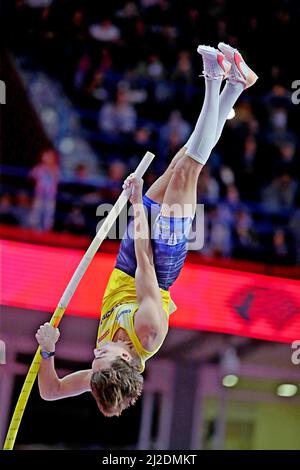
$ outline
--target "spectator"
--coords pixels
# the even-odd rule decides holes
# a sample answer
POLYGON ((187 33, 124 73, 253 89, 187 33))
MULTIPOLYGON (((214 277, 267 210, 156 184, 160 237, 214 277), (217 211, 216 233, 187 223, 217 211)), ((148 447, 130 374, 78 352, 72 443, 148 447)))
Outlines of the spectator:
POLYGON ((260 197, 257 188, 270 179, 270 167, 261 166, 261 159, 266 158, 265 153, 260 150, 260 146, 257 137, 252 134, 248 134, 243 144, 241 156, 236 162, 234 168, 236 177, 236 181, 240 190, 241 199, 245 201, 258 201, 260 197))
POLYGON ((229 229, 232 230, 234 226, 236 215, 241 208, 239 193, 237 188, 232 182, 226 188, 226 196, 224 201, 219 202, 218 211, 218 217, 220 222, 229 229))
POLYGON ((161 142, 160 143, 159 156, 160 154, 160 160, 159 162, 155 162, 155 166, 160 169, 165 168, 168 163, 170 162, 173 157, 178 151, 182 145, 180 141, 180 138, 176 131, 172 131, 169 136, 167 141, 161 142))
POLYGON ((215 203, 218 201, 220 193, 218 183, 216 179, 210 175, 210 171, 208 166, 206 165, 203 169, 200 176, 198 184, 198 197, 200 202, 207 203, 215 203))
POLYGON ((14 213, 12 202, 12 198, 10 194, 6 193, 0 196, 0 223, 12 225, 17 225, 18 221, 14 213))
POLYGON ((237 188, 234 184, 229 184, 227 188, 226 197, 226 201, 229 206, 232 210, 236 210, 240 208, 240 199, 239 192, 237 188))
POLYGON ((122 182, 123 183, 126 171, 126 166, 124 162, 120 160, 115 160, 109 165, 108 172, 109 180, 114 183, 116 182, 120 183, 122 182))
POLYGON ((229 121, 229 124, 231 127, 240 129, 243 127, 249 126, 254 118, 254 116, 252 106, 248 99, 244 99, 240 102, 239 102, 235 108, 235 118, 229 121))
POLYGON ((150 129, 146 127, 140 127, 135 132, 131 146, 131 154, 135 157, 140 158, 140 156, 144 154, 150 147, 151 149, 152 144, 151 140, 152 134, 150 129))
POLYGON ((299 162, 297 162, 296 150, 296 146, 294 142, 290 142, 288 141, 282 143, 279 148, 279 154, 278 171, 285 171, 290 174, 299 174, 299 162))
POLYGON ((30 199, 28 195, 25 191, 18 191, 16 195, 15 203, 13 209, 13 213, 17 220, 19 225, 22 227, 28 227, 29 223, 29 219, 31 208, 31 203, 30 199))
POLYGON ((108 48, 104 47, 105 48, 102 48, 99 66, 98 68, 99 72, 106 73, 111 69, 112 65, 112 59, 111 54, 108 48))
POLYGON ((133 106, 129 103, 128 98, 128 93, 124 90, 118 90, 115 103, 108 103, 104 104, 100 111, 99 118, 99 128, 103 131, 112 134, 124 133, 126 134, 134 132, 136 128, 136 123, 137 117, 136 112, 133 106))
POLYGON ((300 264, 300 208, 298 207, 292 216, 289 222, 288 228, 290 231, 293 242, 295 249, 295 262, 299 264, 300 264))
POLYGON ((273 235, 272 240, 272 245, 271 249, 269 262, 273 264, 284 265, 288 265, 293 264, 293 258, 291 243, 289 243, 287 235, 284 230, 280 229, 276 229, 273 235))
POLYGON ((286 130, 287 126, 287 112, 285 108, 276 108, 271 112, 270 119, 270 123, 271 127, 274 131, 274 133, 278 133, 279 135, 286 130))
POLYGON ((285 209, 291 209, 294 205, 297 189, 297 183, 288 172, 283 172, 280 176, 276 178, 267 186, 263 192, 262 196, 262 200, 264 205, 267 210, 277 212, 283 211, 285 209))
MULTIPOLYGON (((145 151, 150 149, 158 155, 146 177, 150 182, 154 180, 188 136, 190 123, 194 124, 203 89, 200 65, 195 48, 201 41, 210 43, 212 36, 239 48, 243 43, 251 63, 256 64, 262 78, 254 93, 251 88, 239 101, 235 108, 236 116, 226 124, 225 132, 199 182, 199 201, 212 204, 217 207, 209 212, 207 230, 207 253, 250 258, 262 259, 261 242, 268 241, 268 261, 272 259, 271 246, 289 245, 292 239, 299 249, 298 216, 294 211, 299 185, 296 178, 300 168, 297 107, 292 104, 289 84, 297 77, 297 61, 291 60, 293 49, 289 47, 297 30, 293 7, 286 4, 283 12, 280 1, 268 19, 272 40, 272 51, 284 48, 285 54, 269 54, 267 61, 264 48, 260 47, 265 19, 263 8, 256 11, 254 16, 247 8, 240 9, 238 17, 230 16, 230 22, 226 20, 226 2, 222 0, 201 6, 193 2, 173 2, 165 0, 147 0, 118 2, 117 8, 103 5, 103 19, 87 28, 86 21, 97 17, 97 8, 81 0, 69 3, 64 0, 27 0, 17 2, 18 17, 15 29, 19 34, 15 37, 16 53, 28 69, 29 87, 35 93, 41 88, 38 102, 42 102, 45 91, 35 83, 34 75, 47 70, 53 79, 63 83, 63 90, 81 111, 81 122, 87 133, 92 148, 99 152, 103 165, 110 161, 106 182, 90 176, 83 166, 76 169, 76 178, 67 179, 77 162, 88 161, 81 158, 87 148, 76 145, 76 162, 73 152, 64 152, 63 179, 60 183, 60 195, 67 198, 69 203, 83 201, 90 207, 108 199, 113 203, 118 194, 121 176, 134 166, 145 151), (279 243, 280 237, 274 230, 274 223, 280 223, 284 231, 284 243, 279 243), (109 101, 117 89, 115 102, 109 101), (178 113, 177 108, 184 114, 184 120, 178 113), (98 125, 102 132, 95 132, 98 125)), ((61 135, 72 130, 73 116, 68 131, 64 126, 66 117, 58 127, 57 120, 66 104, 62 98, 43 113, 43 122, 48 122, 51 138, 56 139, 56 127, 61 135)), ((25 221, 28 204, 20 194, 14 207, 10 196, 2 201, 2 210, 14 224, 18 221, 10 215, 12 207, 18 219, 25 221)), ((65 140, 59 135, 58 141, 71 141, 68 134, 65 140)), ((80 218, 75 203, 74 216, 80 218)))
POLYGON ((267 136, 270 143, 274 144, 279 147, 285 142, 288 141, 296 143, 297 139, 295 135, 288 129, 288 114, 287 107, 278 106, 276 107, 271 107, 270 110, 269 125, 270 129, 267 136))
POLYGON ((109 164, 108 169, 108 182, 106 196, 108 202, 114 203, 116 199, 119 195, 122 188, 122 185, 126 176, 127 167, 123 161, 119 160, 114 160, 109 164))
POLYGON ((161 145, 163 145, 170 140, 171 134, 176 134, 178 143, 178 145, 182 145, 186 143, 192 131, 191 126, 186 120, 184 120, 179 110, 173 110, 170 115, 167 123, 162 126, 160 131, 160 135, 161 145))
POLYGON ((133 18, 138 17, 139 13, 137 5, 132 1, 128 1, 124 6, 123 9, 122 9, 117 12, 117 16, 121 18, 129 19, 133 18))
POLYGON ((99 106, 99 102, 103 102, 107 100, 108 98, 108 93, 105 87, 104 86, 104 75, 98 68, 93 74, 90 81, 86 84, 85 90, 90 97, 91 97, 95 100, 97 100, 97 107, 99 106))
POLYGON ((58 157, 55 151, 49 148, 42 153, 40 163, 35 166, 30 172, 30 176, 35 182, 33 205, 30 217, 32 227, 38 230, 45 231, 49 231, 53 228, 56 203, 56 199, 59 177, 58 157))
POLYGON ((259 252, 259 245, 257 237, 253 225, 253 220, 245 210, 241 209, 236 212, 235 218, 235 225, 233 231, 233 254, 235 258, 244 259, 255 260, 259 252))
POLYGON ((202 251, 207 255, 220 257, 221 256, 230 256, 232 249, 232 243, 231 230, 227 223, 223 221, 219 211, 218 207, 214 206, 209 212, 205 218, 205 242, 204 247, 202 251))
POLYGON ((140 75, 149 79, 156 80, 162 80, 164 77, 165 73, 165 69, 163 64, 159 58, 157 54, 152 54, 148 57, 147 62, 140 62, 138 66, 137 71, 138 75, 140 75))
POLYGON ((77 205, 76 207, 76 205, 72 207, 64 222, 63 227, 66 231, 71 232, 69 233, 80 235, 85 233, 86 229, 86 221, 81 207, 77 205))
POLYGON ((289 164, 293 162, 295 157, 295 146, 292 142, 286 141, 288 142, 283 142, 280 147, 280 156, 282 163, 287 164, 289 164))
POLYGON ((73 81, 74 87, 75 89, 79 90, 83 88, 86 78, 87 74, 91 67, 91 61, 89 55, 85 54, 84 54, 80 59, 77 65, 74 77, 74 83, 73 81))
POLYGON ((79 183, 84 183, 88 182, 90 178, 89 175, 87 166, 81 163, 80 163, 75 167, 74 176, 74 180, 78 182, 79 183))
POLYGON ((106 18, 99 24, 94 24, 90 26, 89 31, 91 36, 95 39, 99 41, 106 42, 115 42, 119 40, 120 38, 120 31, 118 27, 114 25, 110 19, 106 18))
POLYGON ((190 52, 186 51, 180 51, 178 55, 177 62, 176 66, 172 75, 172 79, 178 81, 182 83, 192 83, 194 80, 194 71, 192 65, 190 52))

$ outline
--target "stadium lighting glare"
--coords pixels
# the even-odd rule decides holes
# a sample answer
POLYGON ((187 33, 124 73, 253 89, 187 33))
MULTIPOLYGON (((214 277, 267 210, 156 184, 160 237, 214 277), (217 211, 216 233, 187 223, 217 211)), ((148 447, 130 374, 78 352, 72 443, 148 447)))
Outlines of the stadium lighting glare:
POLYGON ((277 387, 277 395, 281 397, 290 397, 295 396, 298 390, 298 389, 297 385, 291 384, 282 384, 277 387))
POLYGON ((222 382, 223 386, 228 388, 236 386, 239 380, 238 376, 230 374, 231 375, 228 375, 224 376, 222 382))
POLYGON ((227 120, 230 120, 234 118, 236 113, 235 112, 234 108, 232 108, 229 113, 227 117, 227 120))

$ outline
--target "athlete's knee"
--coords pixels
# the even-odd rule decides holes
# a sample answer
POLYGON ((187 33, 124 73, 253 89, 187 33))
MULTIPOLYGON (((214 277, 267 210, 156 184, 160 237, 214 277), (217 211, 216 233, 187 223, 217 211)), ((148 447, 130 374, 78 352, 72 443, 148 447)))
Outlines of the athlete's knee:
POLYGON ((185 186, 185 185, 187 182, 188 177, 188 173, 185 167, 181 165, 177 164, 174 168, 173 170, 172 179, 173 184, 178 188, 185 186))
POLYGON ((173 158, 169 166, 170 169, 173 170, 178 162, 185 154, 186 149, 187 148, 183 147, 182 148, 181 147, 173 158))
POLYGON ((182 159, 179 160, 175 166, 173 170, 173 177, 176 182, 177 186, 182 186, 189 182, 192 178, 196 178, 194 177, 198 176, 198 171, 200 170, 199 165, 198 163, 187 155, 185 154, 182 159))

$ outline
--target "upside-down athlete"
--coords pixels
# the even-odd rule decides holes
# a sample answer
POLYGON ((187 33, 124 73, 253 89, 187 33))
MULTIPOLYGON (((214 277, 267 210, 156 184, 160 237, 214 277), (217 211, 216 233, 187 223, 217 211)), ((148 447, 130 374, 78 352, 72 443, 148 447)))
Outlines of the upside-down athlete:
POLYGON ((123 187, 127 192, 133 208, 133 222, 127 226, 127 235, 122 240, 114 269, 110 277, 102 302, 101 316, 93 362, 90 369, 76 372, 61 378, 57 376, 54 363, 55 344, 59 337, 59 330, 47 323, 39 328, 36 338, 41 347, 42 358, 38 378, 40 394, 46 400, 54 400, 91 392, 104 416, 119 416, 123 410, 134 403, 142 392, 143 378, 141 374, 145 367, 145 362, 159 350, 167 334, 169 316, 175 308, 170 296, 169 289, 178 277, 183 266, 187 251, 187 237, 190 230, 196 207, 197 181, 202 169, 219 139, 227 117, 234 104, 242 92, 256 82, 257 76, 246 64, 239 52, 228 45, 220 42, 217 49, 207 46, 198 46, 198 52, 202 55, 205 81, 205 97, 202 109, 194 130, 188 141, 176 155, 163 175, 158 178, 143 197, 142 192, 142 181, 131 175, 125 181, 123 187), (156 216, 153 225, 148 223, 147 210, 156 216), (220 95, 220 87, 225 78, 226 84, 220 95))

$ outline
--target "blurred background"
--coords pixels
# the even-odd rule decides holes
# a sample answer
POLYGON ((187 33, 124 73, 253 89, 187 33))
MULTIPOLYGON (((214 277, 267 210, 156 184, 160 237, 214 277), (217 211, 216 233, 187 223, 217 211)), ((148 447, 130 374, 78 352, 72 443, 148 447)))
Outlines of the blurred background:
MULTIPOLYGON (((300 6, 298 0, 274 0, 246 3, 227 0, 152 0, 99 2, 92 0, 13 0, 0 2, 0 79, 6 84, 6 104, 1 105, 0 141, 1 169, 0 215, 2 247, 2 291, 0 321, 0 337, 6 344, 6 365, 0 365, 0 443, 4 438, 9 420, 35 349, 34 333, 41 322, 47 321, 68 280, 63 271, 70 273, 95 234, 97 222, 96 209, 101 203, 115 203, 123 181, 147 150, 158 155, 145 177, 145 190, 165 169, 173 156, 187 140, 199 115, 204 93, 201 59, 196 52, 197 45, 227 42, 238 49, 260 77, 256 85, 243 94, 229 117, 223 135, 199 178, 198 202, 205 205, 205 243, 201 251, 190 253, 182 279, 173 291, 178 308, 172 319, 170 332, 160 352, 149 364, 145 373, 145 392, 138 404, 118 418, 103 419, 89 395, 51 403, 43 402, 34 387, 17 441, 17 448, 181 449, 300 449, 300 365, 292 357, 292 342, 300 339, 300 186, 299 107, 292 98, 294 81, 300 78, 295 50, 299 40, 300 6), (190 312, 188 283, 200 280, 193 293, 197 311, 190 312), (53 267, 50 260, 60 253, 68 262, 53 267), (51 301, 42 303, 49 294, 51 301)), ((104 286, 100 282, 89 312, 79 297, 63 322, 56 363, 60 374, 89 367, 97 330, 97 317, 104 286)), ((96 276, 104 276, 100 262, 105 258, 105 284, 119 243, 107 242, 101 250, 96 276)), ((92 289, 96 291, 94 276, 92 289)))

